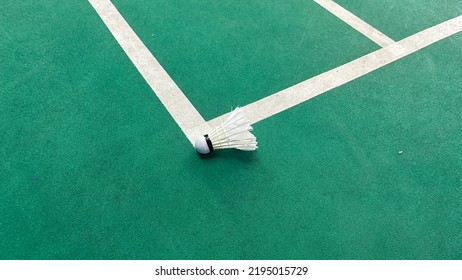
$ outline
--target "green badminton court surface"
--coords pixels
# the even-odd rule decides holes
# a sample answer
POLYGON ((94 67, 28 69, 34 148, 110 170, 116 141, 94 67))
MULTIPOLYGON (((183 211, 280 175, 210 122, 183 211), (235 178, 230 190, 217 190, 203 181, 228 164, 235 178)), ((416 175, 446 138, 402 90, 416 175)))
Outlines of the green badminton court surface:
POLYGON ((0 259, 462 259, 462 31, 462 0, 366 0, 212 1, 147 0, 36 1, 2 1, 0 13, 0 259), (191 135, 237 106, 244 106, 251 117, 260 148, 256 152, 218 151, 211 157, 199 157, 191 144, 191 135), (162 85, 167 79, 142 76, 139 65, 151 72, 150 60, 138 59, 138 66, 128 57, 142 52, 126 34, 131 29, 148 51, 143 53, 156 59, 184 97, 172 100, 172 88, 162 85), (117 39, 109 24, 123 35, 117 39), (127 25, 112 20, 119 15, 127 25), (183 125, 189 121, 199 127, 183 125), (132 46, 129 52, 121 47, 132 46), (167 102, 161 103, 160 93, 167 102))

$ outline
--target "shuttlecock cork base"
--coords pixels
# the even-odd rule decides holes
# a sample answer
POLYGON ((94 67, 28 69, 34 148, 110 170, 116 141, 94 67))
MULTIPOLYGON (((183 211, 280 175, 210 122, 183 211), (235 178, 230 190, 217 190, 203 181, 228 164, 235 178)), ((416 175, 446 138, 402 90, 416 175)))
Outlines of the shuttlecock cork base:
POLYGON ((250 122, 246 116, 244 110, 238 106, 224 122, 219 125, 211 132, 199 138, 195 142, 195 148, 198 153, 203 154, 207 154, 211 153, 215 150, 222 149, 233 148, 245 151, 252 151, 258 149, 256 138, 251 132, 253 129, 250 124, 250 122))
POLYGON ((198 153, 203 154, 208 154, 214 151, 213 145, 207 133, 204 136, 197 139, 196 138, 195 144, 195 148, 198 153))

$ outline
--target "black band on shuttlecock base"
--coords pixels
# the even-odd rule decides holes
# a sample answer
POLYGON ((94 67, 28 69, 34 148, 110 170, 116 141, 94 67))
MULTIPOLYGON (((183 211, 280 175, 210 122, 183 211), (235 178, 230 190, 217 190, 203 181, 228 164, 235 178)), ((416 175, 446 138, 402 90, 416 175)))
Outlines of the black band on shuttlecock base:
POLYGON ((211 152, 215 151, 214 150, 212 143, 208 135, 209 134, 205 134, 204 137, 206 141, 208 147, 210 151, 211 152))

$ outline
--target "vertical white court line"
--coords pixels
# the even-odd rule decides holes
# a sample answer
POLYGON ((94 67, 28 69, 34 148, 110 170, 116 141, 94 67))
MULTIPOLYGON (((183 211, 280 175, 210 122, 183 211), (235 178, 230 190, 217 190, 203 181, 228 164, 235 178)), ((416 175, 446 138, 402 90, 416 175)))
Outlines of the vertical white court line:
POLYGON ((347 10, 333 1, 329 0, 315 0, 316 4, 317 3, 333 14, 346 23, 361 33, 374 42, 382 47, 385 47, 396 42, 385 35, 347 10))
MULTIPOLYGON (((328 91, 358 78, 417 51, 443 39, 462 31, 462 15, 417 33, 384 48, 378 50, 338 67, 323 73, 286 89, 252 103, 243 107, 252 123, 256 123, 299 104, 328 91)), ((208 121, 209 125, 213 127, 224 121, 229 113, 208 121)))
POLYGON ((192 144, 195 140, 199 135, 194 128, 200 125, 204 126, 205 121, 195 108, 147 48, 128 24, 112 3, 108 0, 88 0, 96 11, 127 55, 143 77, 185 134, 192 144))

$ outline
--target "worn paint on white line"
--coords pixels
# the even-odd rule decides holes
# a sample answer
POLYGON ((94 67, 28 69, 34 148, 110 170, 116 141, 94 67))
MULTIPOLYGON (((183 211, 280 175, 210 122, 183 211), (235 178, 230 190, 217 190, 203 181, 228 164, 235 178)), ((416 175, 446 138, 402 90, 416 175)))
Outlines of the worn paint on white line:
POLYGON ((390 38, 361 19, 333 1, 329 0, 315 0, 316 4, 317 3, 333 14, 346 23, 380 46, 385 47, 396 42, 390 38))

